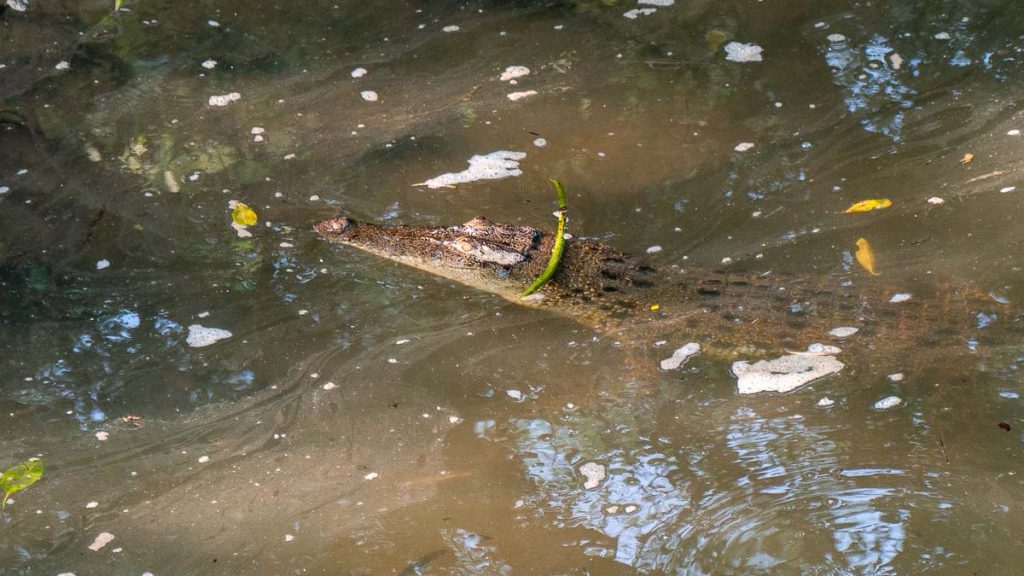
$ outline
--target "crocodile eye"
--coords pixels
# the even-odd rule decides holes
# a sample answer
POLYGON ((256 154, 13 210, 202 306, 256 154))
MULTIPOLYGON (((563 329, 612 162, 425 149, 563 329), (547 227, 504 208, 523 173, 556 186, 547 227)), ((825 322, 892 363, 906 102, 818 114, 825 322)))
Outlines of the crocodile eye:
POLYGON ((463 253, 468 254, 474 250, 474 245, 464 238, 457 238, 451 245, 458 251, 463 253))

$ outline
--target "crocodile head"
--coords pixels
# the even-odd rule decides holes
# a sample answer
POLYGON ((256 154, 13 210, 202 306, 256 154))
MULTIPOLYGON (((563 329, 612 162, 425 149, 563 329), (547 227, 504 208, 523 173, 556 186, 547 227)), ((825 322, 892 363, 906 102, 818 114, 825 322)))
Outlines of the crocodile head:
POLYGON ((461 225, 439 227, 384 226, 356 221, 346 217, 336 217, 316 223, 314 229, 327 240, 351 246, 372 254, 435 274, 516 301, 524 289, 543 271, 552 247, 552 236, 530 227, 493 223, 481 215, 461 225))

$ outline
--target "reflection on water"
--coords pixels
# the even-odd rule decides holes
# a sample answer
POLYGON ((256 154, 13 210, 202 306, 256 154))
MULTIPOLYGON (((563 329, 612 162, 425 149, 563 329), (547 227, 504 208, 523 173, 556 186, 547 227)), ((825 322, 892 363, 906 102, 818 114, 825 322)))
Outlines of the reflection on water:
POLYGON ((1014 2, 638 2, 629 1, 377 3, 338 2, 256 6, 225 0, 188 6, 164 1, 84 4, 54 0, 0 13, 0 469, 38 455, 48 468, 41 482, 13 496, 1 515, 0 573, 235 574, 796 574, 1013 573, 1021 540, 1024 294, 1019 257, 1024 116, 1018 98, 1024 53, 1024 14, 1014 2), (658 302, 667 321, 608 335, 564 315, 530 310, 320 241, 309 224, 339 211, 367 220, 432 224, 462 222, 481 212, 498 221, 552 228, 546 177, 568 184, 572 233, 642 254, 665 275, 715 268, 797 279, 803 294, 723 304, 731 318, 711 322, 694 302, 658 302), (777 357, 818 341, 840 346, 843 372, 786 395, 737 395, 731 362, 777 357), (468 158, 501 150, 522 151, 521 175, 436 190, 414 184, 465 168, 468 158), (698 339, 706 351, 673 373, 656 370, 672 349, 698 339), (259 215, 244 238, 231 227, 230 201, 244 202, 259 215), (722 47, 732 41, 761 47, 761 62, 729 62, 722 47), (853 256, 858 237, 871 241, 880 276, 867 276, 853 256), (231 336, 204 348, 189 345, 190 325, 229 331, 231 336), (893 208, 852 216, 842 210, 865 198, 890 198, 893 208), (912 308, 890 309, 866 296, 912 293, 912 308), (864 328, 843 341, 827 331, 848 324, 864 328), (512 81, 499 78, 512 65, 531 70, 512 81), (88 548, 105 531, 116 538, 98 550, 88 548), (224 106, 209 105, 210 97, 235 94, 224 106))

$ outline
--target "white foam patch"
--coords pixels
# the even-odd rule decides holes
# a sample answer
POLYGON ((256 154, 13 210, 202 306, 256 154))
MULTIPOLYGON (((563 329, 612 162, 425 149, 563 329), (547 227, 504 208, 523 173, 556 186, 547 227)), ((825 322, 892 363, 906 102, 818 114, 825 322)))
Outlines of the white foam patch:
POLYGON ((897 396, 888 396, 875 402, 873 407, 878 410, 885 410, 897 407, 903 404, 903 400, 897 396))
POLYGON ((88 548, 93 551, 97 551, 101 549, 115 539, 114 535, 108 532, 102 532, 97 536, 92 544, 90 544, 88 548))
POLYGON ((829 333, 830 335, 837 338, 846 338, 855 334, 860 330, 855 327, 838 327, 833 329, 829 333))
POLYGON ((763 392, 787 393, 826 376, 839 372, 845 365, 833 356, 822 354, 805 354, 792 354, 768 361, 763 360, 752 364, 745 361, 738 361, 732 364, 732 371, 738 380, 738 393, 743 394, 751 394, 763 392))
POLYGON ((741 142, 734 147, 734 150, 738 152, 745 152, 755 147, 755 144, 751 142, 741 142))
POLYGON ((506 68, 499 78, 502 81, 508 81, 525 76, 529 75, 531 71, 528 67, 515 65, 506 68))
POLYGON ((465 183, 483 180, 492 180, 518 176, 523 174, 518 163, 526 157, 526 152, 500 150, 483 155, 474 155, 469 160, 469 167, 461 172, 441 174, 422 183, 432 189, 442 188, 465 183))
POLYGON ((733 41, 725 46, 726 56, 726 60, 743 63, 750 62, 761 62, 763 59, 761 54, 764 48, 752 43, 745 44, 733 41))
POLYGON ((583 476, 585 481, 583 485, 584 489, 593 489, 598 487, 602 484, 606 477, 606 469, 604 465, 593 461, 582 464, 579 468, 579 473, 583 476))
POLYGON ((189 332, 186 341, 189 346, 194 347, 203 347, 211 345, 221 340, 234 336, 230 331, 218 328, 205 327, 198 324, 193 324, 188 327, 189 332))
POLYGON ((369 90, 359 92, 360 96, 364 101, 371 102, 375 102, 379 100, 379 95, 377 92, 369 90))
POLYGON ((517 101, 524 98, 537 95, 538 94, 536 90, 528 90, 526 91, 522 91, 510 93, 507 96, 508 99, 512 101, 517 101))
POLYGON ((366 75, 368 73, 367 69, 361 67, 357 67, 351 71, 350 76, 353 78, 359 78, 366 75))
POLYGON ((700 352, 700 345, 697 343, 688 343, 673 352, 670 358, 665 359, 660 362, 660 368, 663 370, 673 370, 678 368, 692 357, 700 352))
POLYGON ((28 0, 6 0, 6 5, 14 10, 22 12, 26 11, 28 8, 28 0))
POLYGON ((232 92, 232 93, 221 95, 214 95, 209 97, 208 102, 209 106, 220 107, 228 106, 228 105, 241 99, 241 94, 237 92, 232 92))
POLYGON ((896 293, 889 299, 889 303, 900 303, 908 301, 912 298, 911 294, 907 293, 896 293))
POLYGON ((639 8, 629 10, 622 15, 628 19, 636 19, 641 16, 645 16, 653 14, 658 10, 655 8, 639 8))

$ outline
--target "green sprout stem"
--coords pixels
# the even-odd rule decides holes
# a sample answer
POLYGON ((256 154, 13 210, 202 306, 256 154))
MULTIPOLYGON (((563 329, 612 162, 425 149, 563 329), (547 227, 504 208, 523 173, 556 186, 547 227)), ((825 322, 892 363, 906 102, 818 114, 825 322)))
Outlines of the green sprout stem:
POLYGON ((542 274, 522 293, 522 297, 529 296, 549 281, 553 276, 557 270, 562 255, 564 250, 565 242, 564 238, 567 209, 564 189, 558 180, 551 178, 549 179, 554 186, 558 197, 559 207, 559 218, 555 243, 546 267, 542 274))

